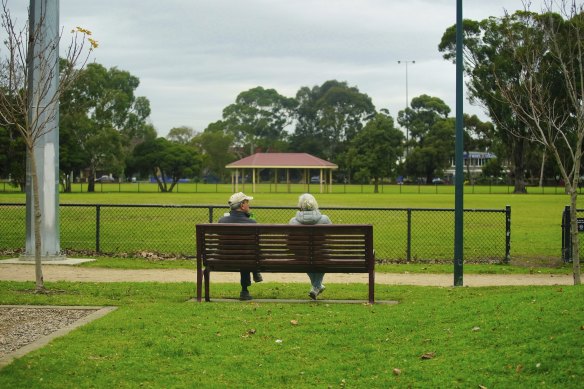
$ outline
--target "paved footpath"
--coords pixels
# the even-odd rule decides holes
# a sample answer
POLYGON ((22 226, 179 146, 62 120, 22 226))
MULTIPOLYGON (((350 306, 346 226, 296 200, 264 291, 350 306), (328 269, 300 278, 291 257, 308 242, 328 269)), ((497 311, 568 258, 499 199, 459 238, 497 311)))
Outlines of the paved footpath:
MULTIPOLYGON (((95 268, 51 264, 43 266, 43 274, 45 282, 60 281, 91 282, 196 282, 196 271, 185 269, 166 269, 130 270, 95 268)), ((573 279, 571 274, 562 275, 536 274, 490 275, 465 274, 463 278, 464 285, 473 287, 488 286, 500 286, 507 285, 514 286, 537 285, 573 285, 573 279)), ((401 285, 437 286, 445 287, 453 286, 453 274, 446 274, 376 273, 375 280, 376 284, 401 285)), ((0 263, 0 281, 34 281, 35 277, 33 264, 10 264, 0 263)), ((272 273, 263 273, 264 282, 308 283, 308 277, 304 274, 272 273)), ((325 276, 325 283, 366 283, 368 279, 368 274, 348 274, 330 273, 325 276)), ((211 274, 211 282, 220 282, 239 283, 239 273, 229 273, 217 272, 211 274)))

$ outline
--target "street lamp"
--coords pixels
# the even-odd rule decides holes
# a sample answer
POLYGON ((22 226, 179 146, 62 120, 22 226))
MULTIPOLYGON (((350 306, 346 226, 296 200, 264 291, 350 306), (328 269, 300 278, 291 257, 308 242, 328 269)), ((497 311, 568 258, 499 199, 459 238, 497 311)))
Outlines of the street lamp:
MULTIPOLYGON (((415 64, 415 60, 398 60, 397 63, 399 64, 403 63, 405 64, 406 74, 406 79, 405 77, 406 83, 406 111, 409 106, 408 87, 408 63, 415 64)), ((409 133, 409 129, 407 120, 407 116, 406 119, 406 157, 408 153, 409 133)), ((407 115, 407 110, 406 113, 407 115)))

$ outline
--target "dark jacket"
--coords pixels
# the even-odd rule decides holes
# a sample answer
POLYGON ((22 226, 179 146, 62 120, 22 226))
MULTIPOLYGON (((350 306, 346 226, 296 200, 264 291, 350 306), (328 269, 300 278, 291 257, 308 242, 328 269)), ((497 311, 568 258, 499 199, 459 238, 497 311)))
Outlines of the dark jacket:
POLYGON ((218 223, 257 223, 256 220, 250 218, 250 215, 241 211, 235 210, 231 210, 228 216, 224 216, 219 219, 218 223))

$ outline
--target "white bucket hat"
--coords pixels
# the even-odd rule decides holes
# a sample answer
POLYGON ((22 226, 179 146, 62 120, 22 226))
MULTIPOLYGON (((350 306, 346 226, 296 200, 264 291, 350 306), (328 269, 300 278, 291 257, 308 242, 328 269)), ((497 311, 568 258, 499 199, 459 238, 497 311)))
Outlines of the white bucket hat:
POLYGON ((237 208, 239 207, 240 203, 241 203, 246 200, 251 200, 254 198, 244 194, 243 192, 239 192, 234 194, 229 198, 228 204, 232 209, 237 208))

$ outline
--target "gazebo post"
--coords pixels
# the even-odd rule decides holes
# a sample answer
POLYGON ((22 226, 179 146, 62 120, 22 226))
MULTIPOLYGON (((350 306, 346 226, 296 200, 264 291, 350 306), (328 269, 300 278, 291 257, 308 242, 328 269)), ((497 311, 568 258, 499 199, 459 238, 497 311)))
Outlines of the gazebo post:
POLYGON ((235 188, 234 192, 238 192, 239 190, 239 169, 236 169, 235 184, 235 188))
POLYGON ((329 170, 329 184, 330 182, 329 189, 329 193, 332 193, 333 186, 332 183, 332 170, 329 170))
POLYGON ((255 193, 256 191, 256 168, 253 168, 252 171, 252 192, 255 193))
POLYGON ((275 190, 276 194, 278 192, 277 188, 278 184, 278 178, 279 172, 278 168, 275 168, 274 182, 275 186, 275 190))

